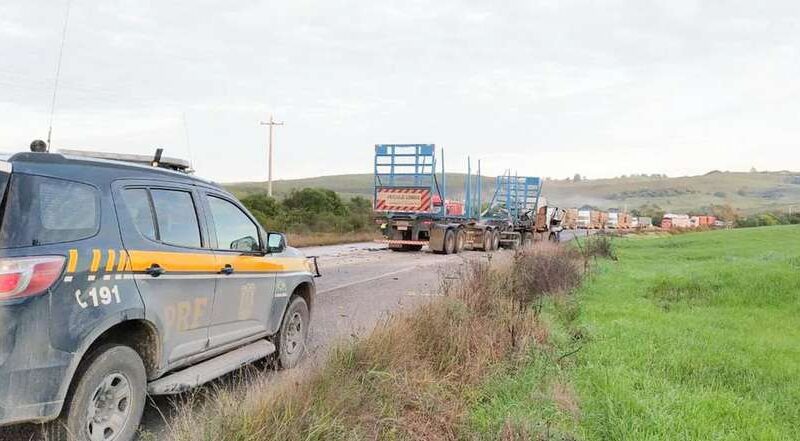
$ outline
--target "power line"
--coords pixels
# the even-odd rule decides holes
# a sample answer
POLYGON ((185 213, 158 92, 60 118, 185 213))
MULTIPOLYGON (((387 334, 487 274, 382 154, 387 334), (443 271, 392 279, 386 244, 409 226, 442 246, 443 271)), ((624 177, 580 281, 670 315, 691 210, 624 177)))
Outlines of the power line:
POLYGON ((67 0, 67 5, 62 33, 61 43, 59 53, 56 72, 52 99, 51 104, 49 126, 47 140, 47 149, 50 149, 53 124, 56 101, 62 61, 63 53, 68 25, 71 4, 71 0, 67 0))

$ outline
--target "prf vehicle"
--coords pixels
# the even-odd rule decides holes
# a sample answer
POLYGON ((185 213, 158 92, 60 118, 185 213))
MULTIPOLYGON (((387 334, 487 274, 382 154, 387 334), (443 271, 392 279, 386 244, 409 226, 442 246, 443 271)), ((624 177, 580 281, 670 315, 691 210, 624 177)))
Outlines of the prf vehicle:
POLYGON ((156 158, 116 157, 123 160, 98 159, 98 155, 65 154, 21 153, 0 158, 0 375, 0 425, 56 420, 71 440, 131 440, 139 424, 147 394, 174 394, 219 377, 248 363, 274 354, 282 367, 294 367, 303 354, 315 291, 316 263, 286 245, 284 234, 265 231, 232 195, 216 185, 181 172, 188 165, 156 158))

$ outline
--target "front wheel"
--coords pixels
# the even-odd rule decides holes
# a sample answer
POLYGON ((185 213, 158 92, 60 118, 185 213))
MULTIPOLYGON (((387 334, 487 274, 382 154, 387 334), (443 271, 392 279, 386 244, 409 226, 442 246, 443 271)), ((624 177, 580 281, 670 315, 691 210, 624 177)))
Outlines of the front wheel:
POLYGON ((69 435, 68 439, 78 441, 131 441, 135 436, 142 417, 146 396, 146 372, 140 356, 130 346, 110 345, 98 349, 90 357, 88 362, 79 369, 79 378, 64 414, 65 428, 69 435))
POLYGON ((296 367, 305 352, 306 348, 309 320, 310 316, 308 306, 305 300, 301 297, 295 295, 292 299, 285 313, 277 341, 278 360, 282 368, 289 369, 296 367))

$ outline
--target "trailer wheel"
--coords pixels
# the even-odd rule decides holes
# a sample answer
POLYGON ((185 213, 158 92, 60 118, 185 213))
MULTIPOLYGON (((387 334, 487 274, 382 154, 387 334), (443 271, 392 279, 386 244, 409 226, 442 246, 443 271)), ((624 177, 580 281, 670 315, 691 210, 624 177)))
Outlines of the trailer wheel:
POLYGON ((493 231, 492 234, 492 251, 495 251, 500 249, 500 232, 498 231, 493 231))
POLYGON ((493 237, 493 233, 490 231, 486 231, 483 236, 483 250, 486 252, 491 252, 493 249, 494 240, 493 237))
POLYGON ((456 233, 452 230, 447 230, 444 241, 444 254, 454 254, 456 247, 456 233))
POLYGON ((459 253, 463 251, 465 247, 466 239, 466 233, 463 229, 459 229, 456 236, 456 242, 455 253, 459 253))
POLYGON ((523 236, 523 247, 528 248, 532 247, 534 243, 534 237, 533 233, 529 232, 525 232, 523 236))

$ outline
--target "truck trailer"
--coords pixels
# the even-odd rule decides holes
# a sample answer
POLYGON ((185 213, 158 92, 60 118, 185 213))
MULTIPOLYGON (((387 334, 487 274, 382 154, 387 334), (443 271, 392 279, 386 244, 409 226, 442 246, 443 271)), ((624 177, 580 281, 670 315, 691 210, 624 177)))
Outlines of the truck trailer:
POLYGON ((496 249, 500 246, 499 226, 481 223, 478 209, 481 205, 481 188, 480 171, 474 183, 469 167, 465 187, 465 200, 461 202, 448 199, 444 161, 437 162, 435 144, 379 144, 375 146, 374 169, 374 187, 373 204, 376 222, 381 225, 381 230, 390 249, 396 251, 418 251, 427 245, 432 252, 448 254, 457 253, 467 248, 488 251, 496 249))
POLYGON ((380 224, 385 240, 391 250, 418 251, 426 246, 435 253, 452 254, 466 249, 490 251, 500 248, 515 248, 533 243, 536 233, 546 233, 551 239, 558 240, 565 212, 554 207, 549 212, 546 206, 542 216, 538 216, 542 180, 538 177, 526 177, 512 176, 510 172, 497 177, 494 194, 486 209, 482 213, 480 161, 477 174, 473 176, 469 159, 464 190, 464 202, 448 200, 444 161, 437 162, 435 145, 431 144, 380 144, 375 146, 374 181, 374 207, 376 222, 380 224))
POLYGON ((588 206, 584 206, 578 209, 578 216, 577 227, 581 229, 605 229, 609 220, 609 213, 588 206))

